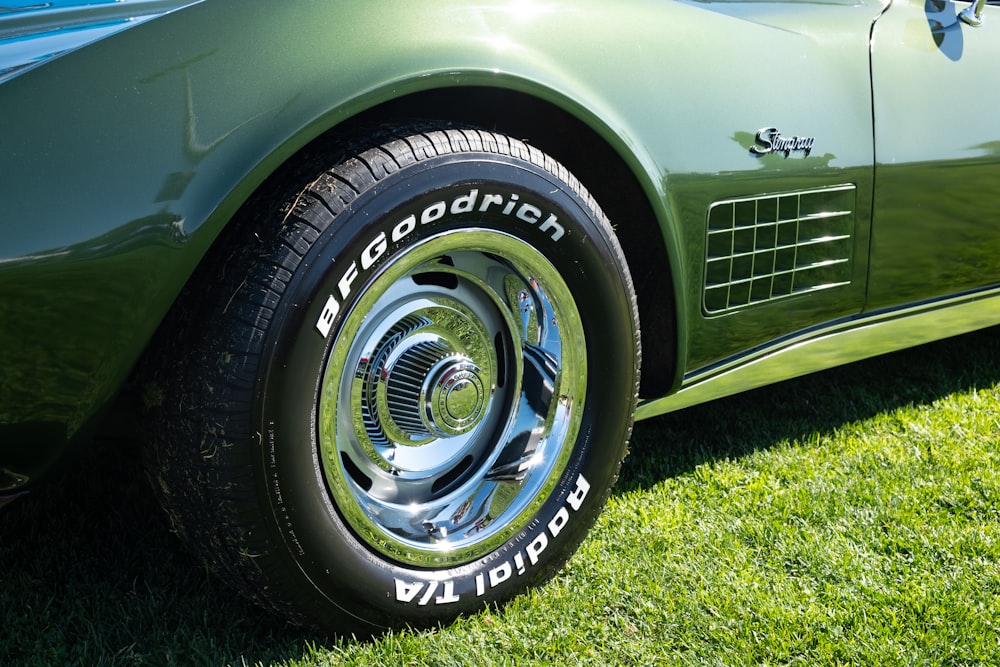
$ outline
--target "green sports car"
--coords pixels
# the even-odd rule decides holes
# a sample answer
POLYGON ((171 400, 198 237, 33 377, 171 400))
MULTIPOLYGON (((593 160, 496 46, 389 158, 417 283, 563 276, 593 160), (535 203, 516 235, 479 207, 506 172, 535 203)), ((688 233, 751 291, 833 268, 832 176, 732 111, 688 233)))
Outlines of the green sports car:
POLYGON ((295 622, 338 633, 437 623, 503 601, 551 576, 585 537, 615 482, 633 421, 871 355, 1000 324, 1000 128, 987 114, 1000 106, 1000 7, 947 0, 427 0, 421 3, 380 0, 4 0, 0 22, 0 505, 21 494, 91 440, 114 406, 136 406, 152 483, 180 537, 234 587, 295 622))

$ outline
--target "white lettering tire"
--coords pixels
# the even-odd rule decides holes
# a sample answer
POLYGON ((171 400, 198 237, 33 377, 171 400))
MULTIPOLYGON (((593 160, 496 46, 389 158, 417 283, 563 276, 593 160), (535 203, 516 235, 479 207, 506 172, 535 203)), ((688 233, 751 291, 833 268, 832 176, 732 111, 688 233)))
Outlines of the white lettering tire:
POLYGON ((573 552, 595 520, 618 473, 631 427, 638 382, 638 319, 631 279, 611 227, 589 194, 558 162, 516 140, 472 128, 389 133, 308 174, 317 157, 303 156, 292 175, 244 208, 222 240, 225 248, 188 288, 145 392, 151 413, 155 485, 178 533, 210 566, 244 593, 296 622, 334 633, 370 633, 385 628, 436 623, 497 603, 549 578, 573 552))

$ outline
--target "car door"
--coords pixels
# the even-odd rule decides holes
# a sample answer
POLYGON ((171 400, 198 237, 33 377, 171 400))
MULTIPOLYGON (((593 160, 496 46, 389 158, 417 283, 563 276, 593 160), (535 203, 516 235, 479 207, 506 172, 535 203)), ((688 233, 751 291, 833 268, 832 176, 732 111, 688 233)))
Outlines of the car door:
POLYGON ((1000 125, 994 119, 1000 104, 1000 6, 988 5, 983 10, 983 25, 975 28, 958 18, 970 3, 947 0, 897 0, 874 26, 872 60, 877 168, 867 309, 874 310, 964 292, 1000 282, 1000 125))

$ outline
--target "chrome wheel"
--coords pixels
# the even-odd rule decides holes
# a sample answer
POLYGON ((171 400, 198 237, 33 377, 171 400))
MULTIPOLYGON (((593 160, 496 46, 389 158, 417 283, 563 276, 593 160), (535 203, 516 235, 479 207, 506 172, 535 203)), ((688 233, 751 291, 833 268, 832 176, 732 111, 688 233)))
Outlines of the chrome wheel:
POLYGON ((404 565, 426 567, 465 563, 491 553, 524 527, 546 501, 562 475, 578 433, 587 381, 586 358, 580 315, 567 286, 551 263, 533 247, 515 237, 493 231, 469 229, 434 236, 395 257, 374 280, 346 317, 328 357, 319 400, 318 432, 323 469, 335 504, 357 537, 372 549, 404 565))

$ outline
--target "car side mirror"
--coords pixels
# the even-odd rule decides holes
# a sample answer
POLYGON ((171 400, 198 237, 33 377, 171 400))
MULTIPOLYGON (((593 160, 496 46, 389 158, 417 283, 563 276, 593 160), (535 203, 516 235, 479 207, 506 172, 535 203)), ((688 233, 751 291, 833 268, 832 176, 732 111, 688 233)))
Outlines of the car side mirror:
POLYGON ((964 22, 974 27, 980 27, 983 23, 982 12, 987 0, 974 0, 970 6, 962 11, 959 15, 964 22))

